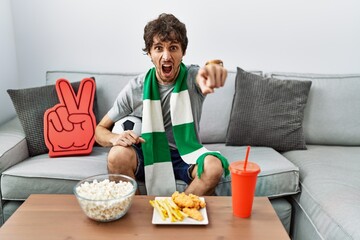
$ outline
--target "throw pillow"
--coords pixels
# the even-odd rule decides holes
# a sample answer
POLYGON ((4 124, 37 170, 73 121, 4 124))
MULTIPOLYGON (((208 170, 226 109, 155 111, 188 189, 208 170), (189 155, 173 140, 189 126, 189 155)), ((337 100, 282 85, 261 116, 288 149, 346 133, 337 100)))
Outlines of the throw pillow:
POLYGON ((227 134, 226 145, 242 145, 263 146, 270 147, 280 152, 298 149, 306 149, 306 145, 302 125, 304 115, 304 111, 311 85, 311 81, 282 80, 271 78, 266 78, 256 75, 250 73, 238 68, 237 73, 235 87, 235 92, 228 130, 227 134))
MULTIPOLYGON (((17 114, 21 123, 26 136, 27 143, 29 152, 29 156, 35 156, 41 154, 48 153, 48 149, 45 144, 44 135, 44 112, 48 109, 59 103, 56 91, 55 85, 46 85, 46 86, 22 89, 8 89, 7 91, 12 101, 17 114)), ((81 82, 73 82, 71 84, 76 94, 77 93, 81 82)), ((94 107, 95 117, 97 112, 96 95, 95 93, 94 107)))

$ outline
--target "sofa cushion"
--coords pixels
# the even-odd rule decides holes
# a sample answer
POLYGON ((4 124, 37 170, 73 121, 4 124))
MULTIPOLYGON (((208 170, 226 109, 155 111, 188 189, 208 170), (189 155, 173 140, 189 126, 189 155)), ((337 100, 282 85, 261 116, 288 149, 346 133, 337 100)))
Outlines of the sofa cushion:
MULTIPOLYGON (((228 125, 230 119, 231 107, 235 91, 235 87, 236 71, 228 71, 227 78, 225 84, 222 88, 216 89, 214 94, 208 94, 203 104, 203 109, 200 124, 200 137, 203 143, 224 143, 226 140, 226 136, 228 125)), ((262 71, 248 71, 257 75, 262 76, 262 71)))
MULTIPOLYGON (((59 103, 58 97, 56 92, 55 85, 46 86, 22 89, 11 89, 7 90, 7 91, 11 98, 17 114, 25 133, 28 147, 29 155, 34 156, 48 152, 48 149, 45 144, 44 135, 44 114, 46 110, 54 106, 59 103)), ((81 82, 75 82, 71 84, 74 89, 75 93, 77 93, 80 83, 81 82)), ((97 112, 96 107, 95 109, 96 104, 94 104, 94 112, 97 112)))
MULTIPOLYGON (((107 163, 106 159, 109 148, 98 147, 94 147, 92 153, 87 156, 59 157, 56 159, 49 159, 48 155, 44 154, 31 157, 3 172, 1 178, 1 191, 3 200, 7 200, 24 201, 32 194, 50 193, 69 194, 73 194, 73 188, 79 180, 95 175, 107 173, 107 163)), ((177 191, 184 191, 187 186, 185 182, 177 180, 177 191)), ((145 184, 139 181, 138 185, 141 193, 146 194, 145 184)), ((225 191, 228 193, 229 187, 226 187, 224 191, 220 190, 217 191, 221 193, 225 191)), ((219 184, 219 189, 221 188, 223 184, 219 184)), ((225 184, 229 184, 227 180, 225 184)))
MULTIPOLYGON (((44 154, 32 157, 10 168, 3 173, 1 179, 1 184, 2 196, 4 200, 25 200, 30 194, 37 193, 72 193, 72 189, 79 180, 94 175, 105 173, 107 172, 107 166, 106 159, 109 149, 101 147, 94 147, 93 151, 90 156, 76 157, 60 157, 56 159, 49 159, 48 155, 44 154)), ((256 193, 257 196, 268 196, 275 197, 297 193, 299 191, 298 184, 298 168, 277 152, 271 148, 253 147, 249 159, 259 164, 261 168, 261 172, 258 179, 256 193)), ((211 150, 220 150, 224 156, 228 158, 230 162, 237 160, 245 155, 246 147, 227 147, 223 144, 211 144, 205 146, 211 150)), ((222 178, 215 191, 217 195, 231 195, 231 178, 228 176, 222 178)), ((182 191, 188 186, 182 181, 177 180, 177 190, 182 191)), ((146 193, 144 184, 140 182, 139 186, 141 193, 146 193)))
POLYGON ((300 168, 300 174, 301 194, 292 197, 299 207, 300 205, 305 216, 311 219, 313 226, 322 237, 322 239, 360 239, 360 206, 359 202, 360 196, 360 179, 359 175, 360 169, 360 164, 359 160, 360 152, 360 147, 308 145, 307 151, 292 151, 284 153, 284 156, 300 168))
MULTIPOLYGON (((289 195, 299 192, 299 168, 289 161, 274 149, 266 147, 252 147, 249 156, 249 161, 257 163, 260 167, 261 171, 258 176, 255 195, 260 196, 277 197, 289 195)), ((220 151, 222 155, 226 157, 230 163, 236 161, 245 159, 246 148, 245 146, 241 147, 237 146, 226 146, 223 144, 206 144, 206 149, 220 151)), ((222 184, 229 182, 225 189, 223 187, 222 191, 226 190, 228 192, 222 192, 221 195, 231 195, 230 183, 232 182, 230 177, 223 180, 222 184)))
POLYGON ((38 155, 27 159, 3 172, 1 179, 1 188, 3 200, 25 200, 30 194, 43 193, 73 193, 72 189, 78 181, 90 176, 100 174, 107 173, 106 155, 109 150, 108 148, 98 147, 94 147, 93 151, 90 155, 81 157, 77 156, 61 157, 51 160, 47 154, 38 155))
POLYGON ((236 79, 235 92, 227 135, 226 142, 227 145, 241 145, 264 146, 271 147, 278 151, 286 151, 296 149, 306 149, 305 139, 303 133, 302 124, 307 98, 311 85, 311 81, 282 80, 271 78, 264 78, 250 73, 238 68, 236 79))
POLYGON ((309 144, 332 145, 360 145, 360 129, 359 125, 360 113, 360 74, 354 75, 347 74, 342 75, 308 74, 286 73, 274 73, 266 74, 266 76, 282 79, 290 79, 312 81, 312 84, 305 110, 305 115, 303 125, 306 143, 309 144))

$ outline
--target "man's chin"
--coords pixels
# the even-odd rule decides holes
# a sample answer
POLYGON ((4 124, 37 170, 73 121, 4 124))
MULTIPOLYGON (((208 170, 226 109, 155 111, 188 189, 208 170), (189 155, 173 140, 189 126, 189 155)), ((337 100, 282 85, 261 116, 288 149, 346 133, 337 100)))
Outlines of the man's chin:
POLYGON ((162 73, 161 76, 163 81, 170 82, 174 80, 174 74, 172 73, 168 74, 162 73))

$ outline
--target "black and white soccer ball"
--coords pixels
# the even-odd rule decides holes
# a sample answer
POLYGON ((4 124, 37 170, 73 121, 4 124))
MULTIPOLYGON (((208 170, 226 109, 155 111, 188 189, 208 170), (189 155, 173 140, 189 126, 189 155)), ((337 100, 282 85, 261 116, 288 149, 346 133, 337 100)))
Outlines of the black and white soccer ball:
POLYGON ((140 118, 133 116, 128 116, 116 121, 112 130, 113 133, 120 133, 127 130, 133 130, 136 135, 141 136, 141 131, 142 123, 140 118))

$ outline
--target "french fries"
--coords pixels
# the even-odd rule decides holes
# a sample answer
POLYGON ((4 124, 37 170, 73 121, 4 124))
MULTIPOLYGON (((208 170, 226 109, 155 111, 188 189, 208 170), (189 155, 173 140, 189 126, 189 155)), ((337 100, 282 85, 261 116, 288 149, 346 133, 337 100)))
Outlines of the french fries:
POLYGON ((156 209, 164 222, 167 218, 170 218, 170 221, 173 222, 181 221, 186 217, 188 217, 188 215, 181 211, 181 210, 172 200, 168 198, 163 198, 165 199, 159 199, 151 200, 149 201, 152 206, 156 209))

